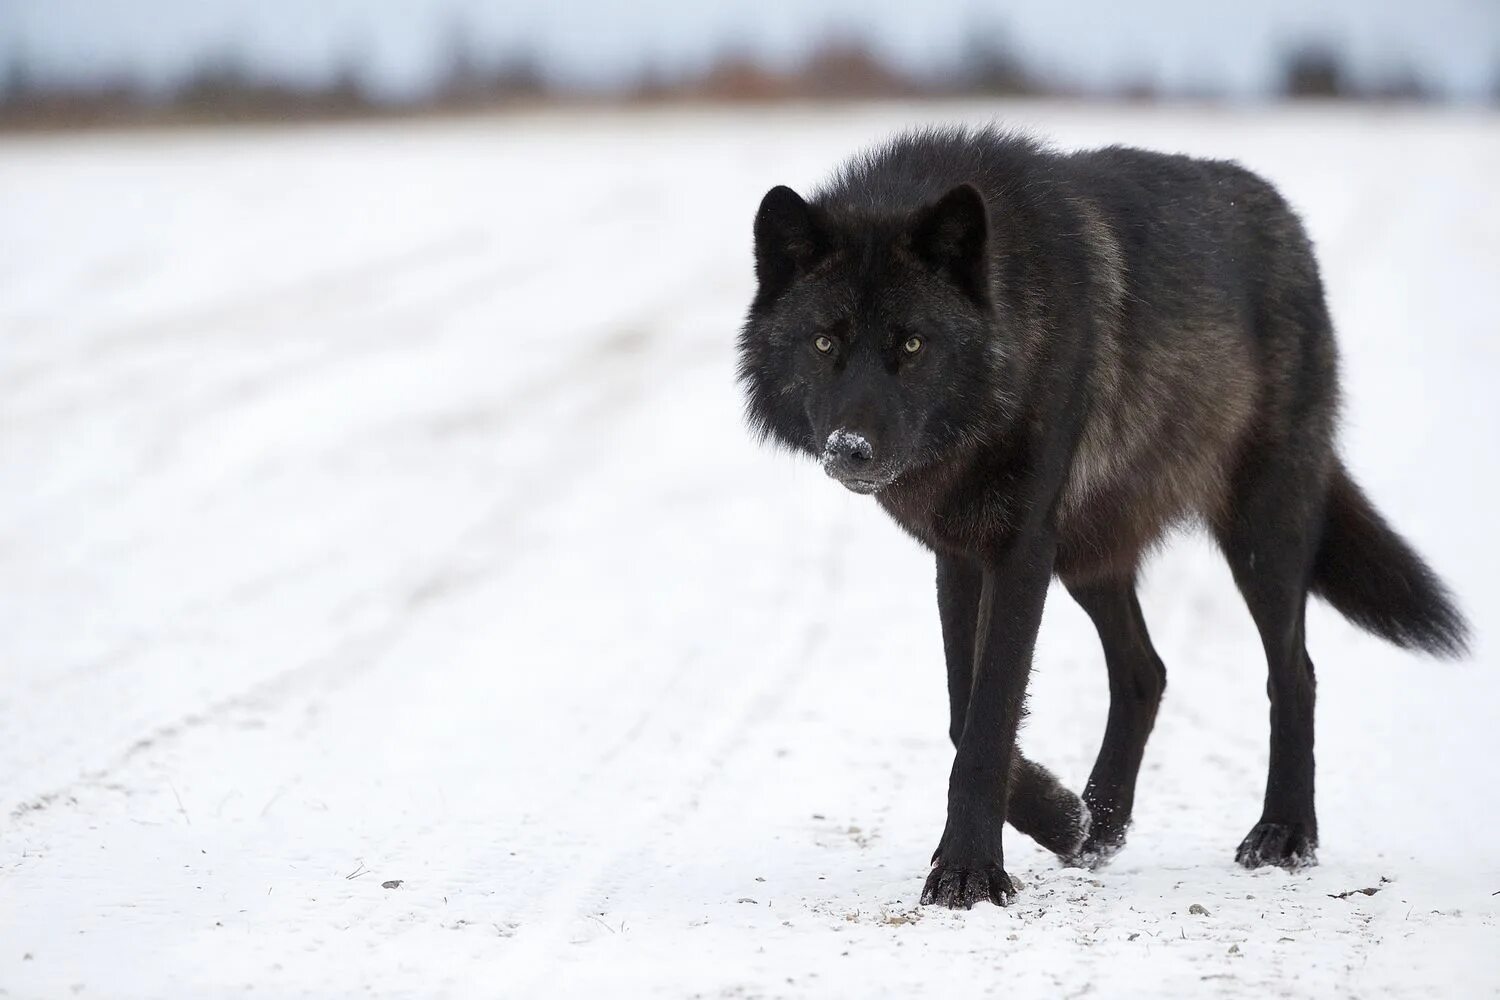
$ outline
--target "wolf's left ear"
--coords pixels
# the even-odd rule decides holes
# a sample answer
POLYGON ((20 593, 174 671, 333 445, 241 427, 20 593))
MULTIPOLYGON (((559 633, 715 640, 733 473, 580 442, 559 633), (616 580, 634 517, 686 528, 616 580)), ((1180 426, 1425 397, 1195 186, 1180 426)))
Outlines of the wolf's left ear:
POLYGON ((981 305, 989 302, 989 272, 987 254, 988 230, 988 213, 982 193, 971 184, 962 184, 949 191, 935 203, 918 211, 912 224, 911 245, 916 254, 952 279, 963 291, 981 305))
POLYGON ((791 279, 799 267, 805 267, 820 255, 824 248, 824 237, 813 210, 795 191, 785 185, 772 188, 764 197, 755 218, 754 233, 756 273, 763 287, 782 286, 791 279))

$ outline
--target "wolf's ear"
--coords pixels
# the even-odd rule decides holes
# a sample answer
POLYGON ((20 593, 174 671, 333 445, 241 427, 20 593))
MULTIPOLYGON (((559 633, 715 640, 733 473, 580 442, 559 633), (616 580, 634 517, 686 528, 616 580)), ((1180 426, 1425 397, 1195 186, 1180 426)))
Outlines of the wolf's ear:
POLYGON ((754 227, 756 273, 761 285, 767 287, 782 285, 789 281, 799 267, 805 267, 818 257, 824 249, 825 240, 813 210, 795 191, 785 185, 772 188, 764 197, 756 216, 754 227))
POLYGON ((948 192, 935 203, 917 211, 911 230, 911 245, 917 255, 947 275, 978 303, 987 304, 989 300, 989 272, 987 256, 988 228, 988 212, 982 194, 971 184, 961 184, 948 192))

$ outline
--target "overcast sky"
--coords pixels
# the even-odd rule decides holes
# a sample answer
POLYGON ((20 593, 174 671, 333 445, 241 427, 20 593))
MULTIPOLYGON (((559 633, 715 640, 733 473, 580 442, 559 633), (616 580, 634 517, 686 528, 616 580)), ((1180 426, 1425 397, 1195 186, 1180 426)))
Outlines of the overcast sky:
POLYGON ((1004 29, 1020 53, 1041 71, 1087 85, 1149 79, 1167 87, 1210 88, 1248 97, 1272 87, 1284 48, 1300 39, 1337 43, 1356 74, 1367 78, 1408 66, 1438 91, 1463 99, 1492 95, 1500 81, 1500 0, 1089 0, 1085 2, 980 2, 976 0, 761 0, 720 3, 695 0, 557 0, 551 3, 498 0, 0 0, 0 64, 22 56, 31 72, 49 78, 99 77, 124 70, 157 83, 167 82, 216 54, 231 54, 267 76, 318 79, 351 62, 361 65, 368 83, 390 94, 413 93, 430 83, 458 26, 480 51, 531 51, 550 74, 568 83, 605 83, 634 74, 648 64, 667 71, 693 68, 732 46, 788 62, 834 31, 854 31, 911 70, 935 70, 954 58, 974 30, 1004 29))

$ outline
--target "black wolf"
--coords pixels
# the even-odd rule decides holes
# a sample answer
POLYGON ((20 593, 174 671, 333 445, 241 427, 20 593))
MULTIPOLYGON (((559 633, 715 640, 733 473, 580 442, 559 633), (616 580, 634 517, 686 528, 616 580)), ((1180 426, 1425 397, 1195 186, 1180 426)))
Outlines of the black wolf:
POLYGON ((1124 845, 1139 765, 1166 681, 1134 593, 1140 561, 1174 523, 1197 520, 1216 538, 1260 633, 1269 667, 1270 763, 1262 816, 1237 849, 1243 866, 1314 864, 1313 666, 1304 647, 1304 607, 1311 591, 1361 626, 1401 646, 1456 656, 1465 649, 1467 626, 1437 577, 1375 511, 1336 455, 1338 389, 1334 338, 1314 253, 1298 217, 1268 182, 1238 165, 1117 147, 1065 155, 993 128, 914 131, 850 161, 808 202, 784 186, 766 194, 754 223, 757 288, 738 346, 750 420, 764 437, 819 458, 831 477, 876 501, 908 532, 935 552, 955 754, 944 830, 921 900, 964 908, 983 898, 1004 905, 1014 892, 1003 866, 1001 831, 1006 821, 1073 863, 1101 864, 1124 845), (1039 619, 1054 574, 1092 618, 1103 645, 1112 700, 1103 745, 1081 800, 1014 747, 1039 619))

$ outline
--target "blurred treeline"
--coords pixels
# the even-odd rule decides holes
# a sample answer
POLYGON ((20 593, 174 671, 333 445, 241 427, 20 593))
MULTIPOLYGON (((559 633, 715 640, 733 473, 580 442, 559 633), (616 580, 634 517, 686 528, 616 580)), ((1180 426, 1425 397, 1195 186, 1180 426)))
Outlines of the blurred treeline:
MULTIPOLYGON (((975 32, 978 41, 951 64, 924 73, 902 68, 856 37, 831 37, 792 66, 775 65, 752 55, 729 51, 698 71, 670 73, 647 69, 617 84, 584 86, 554 80, 530 54, 477 52, 462 31, 454 31, 437 83, 418 95, 394 96, 374 90, 364 82, 356 59, 322 82, 294 83, 256 73, 232 56, 213 57, 170 86, 149 86, 125 76, 75 83, 45 81, 31 71, 23 53, 13 53, 0 87, 0 129, 291 121, 499 111, 551 106, 697 103, 768 103, 803 100, 840 101, 974 97, 1058 98, 1140 102, 1225 100, 1212 86, 1166 89, 1147 76, 1106 88, 1078 86, 1043 72, 1005 43, 1003 32, 975 32)), ((1335 48, 1316 42, 1288 47, 1268 98, 1409 102, 1435 101, 1441 96, 1410 70, 1396 70, 1378 81, 1356 80, 1335 48)), ((1491 100, 1500 104, 1499 73, 1491 100)))

